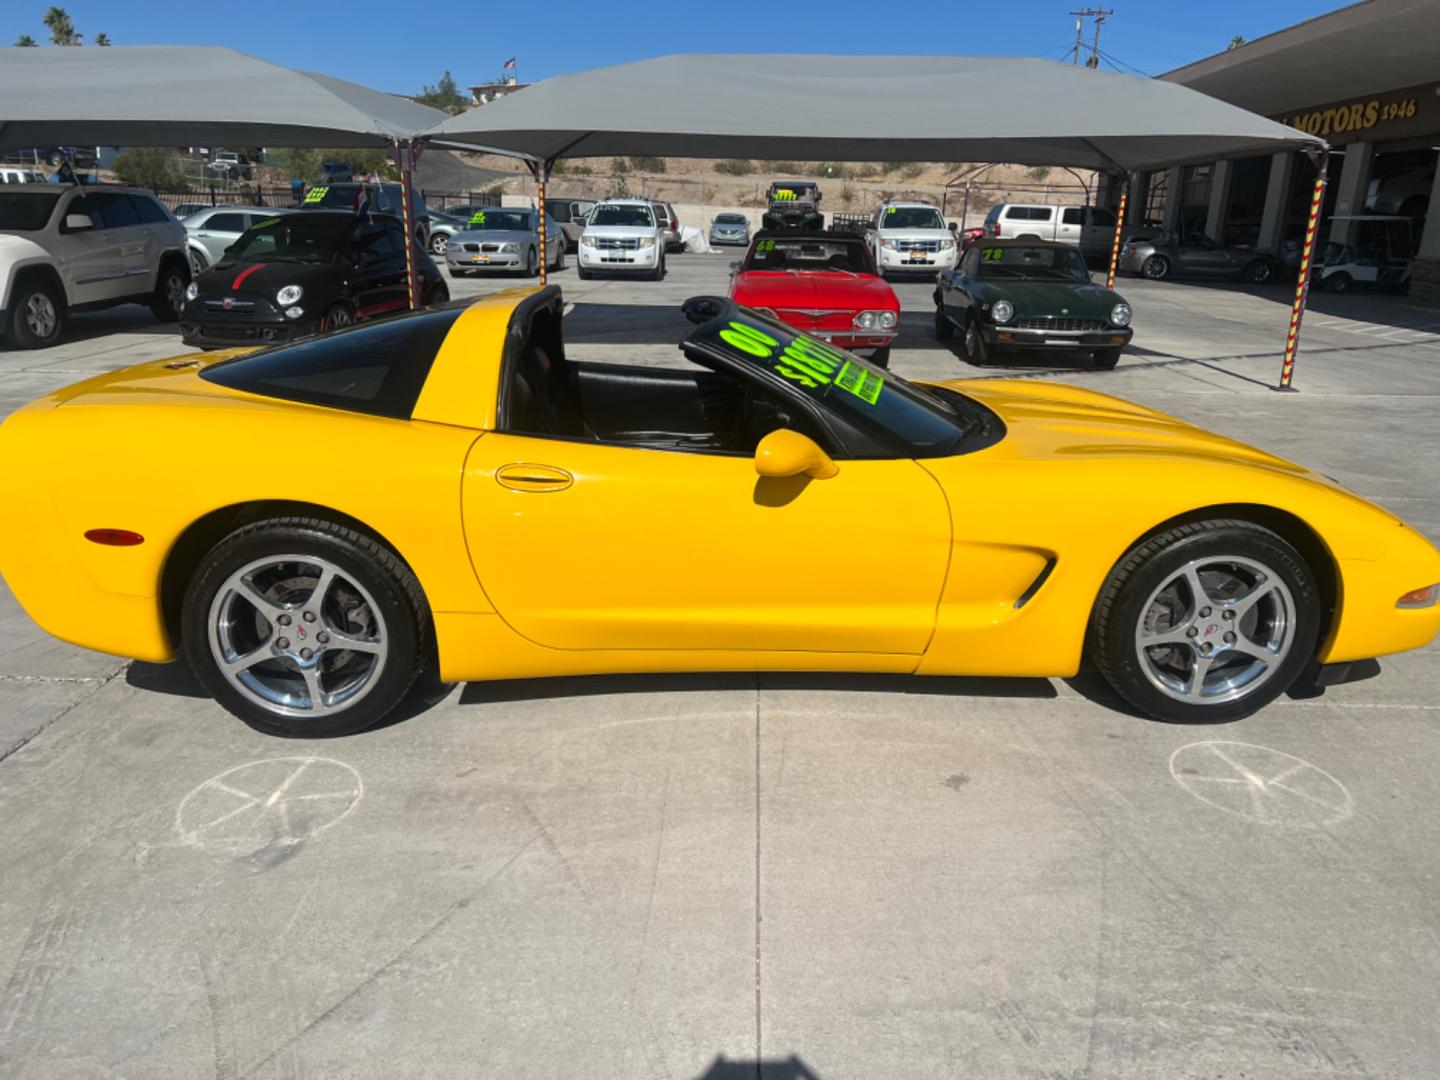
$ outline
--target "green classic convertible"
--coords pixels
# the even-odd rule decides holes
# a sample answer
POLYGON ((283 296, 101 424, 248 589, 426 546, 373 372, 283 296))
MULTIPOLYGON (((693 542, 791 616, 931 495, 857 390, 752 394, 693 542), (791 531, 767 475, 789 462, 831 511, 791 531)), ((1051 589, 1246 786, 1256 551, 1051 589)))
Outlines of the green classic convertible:
POLYGON ((1060 349, 1088 351, 1096 368, 1113 369, 1125 344, 1131 340, 1131 308, 1118 293, 1092 282, 1081 254, 1071 245, 1035 240, 982 240, 971 247, 955 268, 937 275, 935 333, 943 341, 961 332, 965 359, 980 366, 996 360, 996 354, 1011 350, 1060 349))

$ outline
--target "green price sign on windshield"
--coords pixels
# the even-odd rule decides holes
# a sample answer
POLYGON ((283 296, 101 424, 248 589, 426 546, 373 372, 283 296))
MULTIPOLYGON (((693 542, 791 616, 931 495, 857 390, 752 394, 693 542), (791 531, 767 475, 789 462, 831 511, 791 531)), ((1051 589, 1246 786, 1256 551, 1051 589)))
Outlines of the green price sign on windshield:
POLYGON ((486 220, 486 214, 482 211, 473 213, 467 224, 474 225, 484 225, 486 220))
POLYGON ((321 202, 328 192, 329 188, 325 186, 313 188, 306 193, 304 201, 307 205, 321 202))
POLYGON ((881 377, 859 365, 843 353, 824 343, 805 337, 795 337, 781 348, 779 341, 765 330, 747 323, 732 321, 719 332, 719 337, 734 348, 757 358, 773 362, 772 369, 784 378, 811 389, 833 386, 854 396, 873 406, 879 398, 884 382, 881 377))

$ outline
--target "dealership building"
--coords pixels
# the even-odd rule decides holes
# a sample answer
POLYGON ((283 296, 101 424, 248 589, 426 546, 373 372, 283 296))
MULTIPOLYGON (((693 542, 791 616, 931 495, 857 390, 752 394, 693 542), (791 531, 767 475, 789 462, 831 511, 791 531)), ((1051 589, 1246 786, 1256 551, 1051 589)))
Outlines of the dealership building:
MULTIPOLYGON (((1440 203, 1436 165, 1440 139, 1440 3, 1435 0, 1365 0, 1159 76, 1319 136, 1330 144, 1329 179, 1320 228, 1320 239, 1364 245, 1374 230, 1346 215, 1399 215, 1411 219, 1415 258, 1411 297, 1440 305, 1440 221, 1426 228, 1428 206, 1440 203)), ((1130 190, 1131 220, 1187 233, 1199 231, 1218 241, 1278 250, 1302 238, 1316 175, 1315 165, 1302 152, 1187 165, 1136 177, 1130 190)))

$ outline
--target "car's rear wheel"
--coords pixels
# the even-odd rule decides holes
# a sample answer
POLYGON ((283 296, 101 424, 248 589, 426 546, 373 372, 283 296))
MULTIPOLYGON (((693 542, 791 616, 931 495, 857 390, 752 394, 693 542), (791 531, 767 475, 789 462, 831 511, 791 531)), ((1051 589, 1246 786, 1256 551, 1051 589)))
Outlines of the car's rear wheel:
POLYGON ((1256 259, 1245 265, 1241 275, 1245 282, 1255 284, 1265 283, 1273 277, 1271 264, 1263 259, 1256 259))
POLYGON ((228 535, 205 556, 184 594, 181 628, 185 651, 200 681, 221 705, 255 729, 270 735, 307 738, 329 737, 362 731, 383 720, 408 692, 419 672, 429 630, 421 590, 412 573, 393 553, 369 537, 334 523, 315 519, 283 518, 249 524, 228 535))
POLYGON ((987 366, 991 359, 989 347, 984 338, 977 320, 972 317, 967 322, 964 334, 963 345, 966 360, 970 363, 977 366, 987 366))
POLYGON ((59 342, 64 329, 66 310, 63 298, 55 286, 37 275, 23 279, 12 288, 12 301, 4 330, 11 344, 20 349, 32 349, 49 347, 59 342))
POLYGON ((539 260, 536 249, 532 247, 528 250, 525 273, 527 277, 536 277, 539 273, 539 260))
POLYGON ((1117 366, 1121 353, 1121 348, 1096 349, 1092 354, 1093 367, 1099 370, 1112 370, 1117 366))
POLYGON ((1280 536, 1252 522, 1223 519, 1180 525, 1149 537, 1120 560, 1096 602, 1090 633, 1090 650, 1098 668, 1117 693, 1142 712, 1158 719, 1176 722, 1225 722, 1252 714, 1290 687, 1315 651, 1321 606, 1312 571, 1300 554, 1280 536))
POLYGON ((1170 275, 1170 264, 1168 259, 1159 255, 1151 255, 1144 260, 1141 267, 1141 275, 1150 280, 1162 280, 1170 275))
POLYGON ((162 265, 156 285, 148 306, 156 319, 162 322, 173 322, 178 320, 185 303, 185 293, 191 279, 189 260, 182 260, 178 255, 170 258, 162 265))
POLYGON ((1321 281, 1323 289, 1328 292, 1342 293, 1351 291, 1354 281, 1350 274, 1342 271, 1325 277, 1321 281))
POLYGON ((942 306, 937 304, 935 311, 934 330, 935 336, 942 341, 948 341, 953 339, 955 332, 955 327, 953 323, 946 315, 942 306))

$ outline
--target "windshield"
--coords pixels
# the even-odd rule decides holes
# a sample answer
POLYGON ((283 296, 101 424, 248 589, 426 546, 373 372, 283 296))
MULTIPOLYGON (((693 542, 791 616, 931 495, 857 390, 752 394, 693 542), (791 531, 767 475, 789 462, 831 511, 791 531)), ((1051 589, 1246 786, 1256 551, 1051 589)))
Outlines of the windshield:
POLYGON ((979 421, 965 412, 961 395, 934 395, 869 362, 748 309, 727 302, 723 314, 700 327, 687 338, 684 347, 735 366, 761 372, 767 381, 798 391, 827 411, 916 457, 942 456, 953 452, 979 421))
POLYGON ((757 270, 778 270, 841 271, 853 273, 871 273, 864 242, 861 238, 831 237, 812 239, 799 234, 758 239, 751 250, 745 268, 757 270))
POLYGON ((936 209, 928 207, 888 207, 879 227, 883 229, 946 229, 945 221, 936 209))
POLYGON ((466 220, 465 227, 467 231, 528 231, 533 229, 532 216, 528 211, 492 209, 475 210, 466 220))
POLYGON ((228 257, 259 262, 328 262, 338 253, 353 229, 354 219, 329 215, 292 214, 261 221, 245 232, 227 252, 228 257))
POLYGON ((725 225, 745 225, 747 220, 743 215, 737 214, 721 214, 716 217, 715 223, 725 225))
POLYGON ((597 205, 590 214, 589 224, 599 226, 625 226, 647 228, 655 228, 655 219, 650 208, 646 206, 620 205, 597 205))
POLYGON ((61 193, 57 191, 28 192, 0 192, 0 231, 37 231, 43 229, 48 222, 61 193))
POLYGON ((978 277, 982 280, 1025 280, 1090 282, 1083 258, 1078 251, 1063 247, 996 246, 981 248, 978 277))
POLYGON ((770 202, 814 202, 816 198, 816 185, 800 184, 773 185, 769 195, 770 202))

